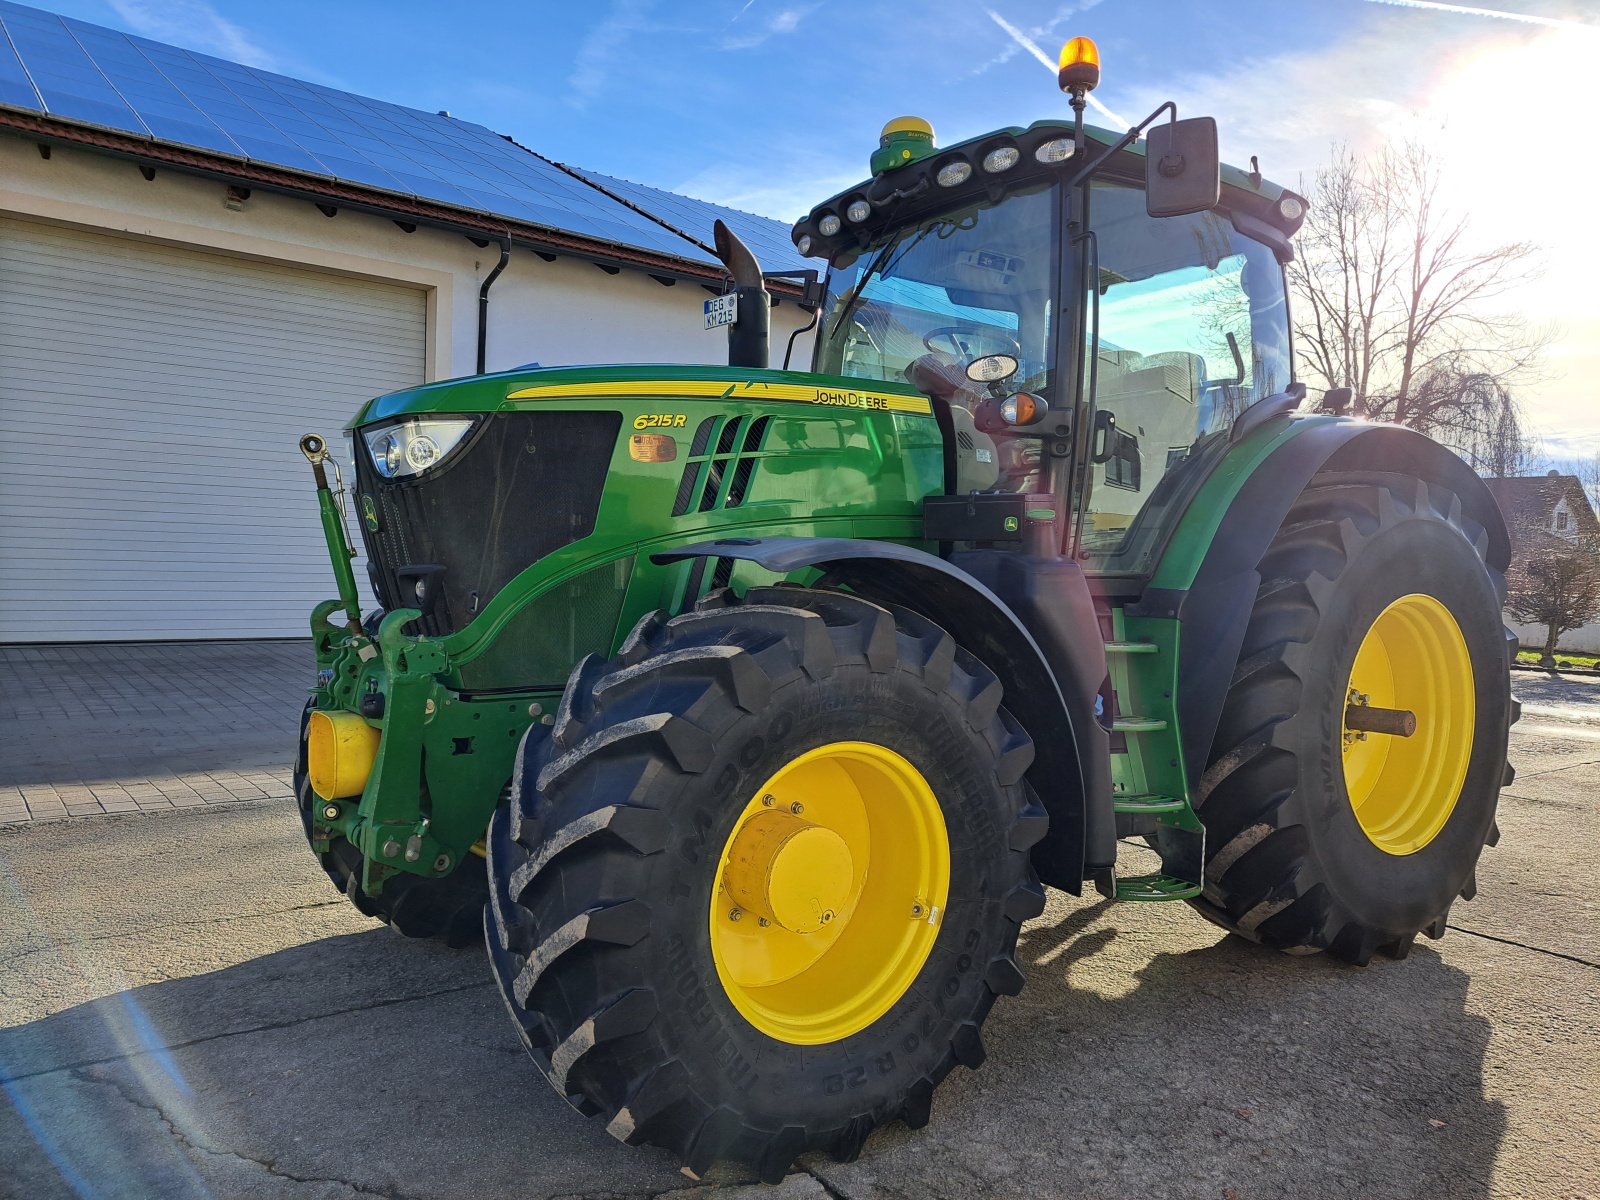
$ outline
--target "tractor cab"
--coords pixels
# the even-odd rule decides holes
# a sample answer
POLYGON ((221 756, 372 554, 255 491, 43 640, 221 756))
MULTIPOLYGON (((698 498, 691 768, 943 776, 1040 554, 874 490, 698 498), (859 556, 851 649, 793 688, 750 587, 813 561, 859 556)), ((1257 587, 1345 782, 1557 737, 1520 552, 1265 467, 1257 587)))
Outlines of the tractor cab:
MULTIPOLYGON (((1246 410, 1291 388, 1291 370, 1284 262, 1305 207, 1300 199, 1255 176, 1229 170, 1198 211, 1173 212, 1150 190, 1144 144, 1101 130, 1048 121, 992 133, 940 150, 926 121, 902 117, 885 127, 872 179, 823 203, 794 228, 798 248, 828 261, 826 297, 818 322, 816 372, 888 383, 909 382, 948 414, 954 445, 954 494, 1057 492, 1072 498, 1062 536, 1099 574, 1146 574, 1159 547, 1150 502, 1175 490, 1162 482, 1225 437, 1246 410)), ((1185 162, 1184 173, 1218 175, 1213 142, 1211 161, 1185 162)))

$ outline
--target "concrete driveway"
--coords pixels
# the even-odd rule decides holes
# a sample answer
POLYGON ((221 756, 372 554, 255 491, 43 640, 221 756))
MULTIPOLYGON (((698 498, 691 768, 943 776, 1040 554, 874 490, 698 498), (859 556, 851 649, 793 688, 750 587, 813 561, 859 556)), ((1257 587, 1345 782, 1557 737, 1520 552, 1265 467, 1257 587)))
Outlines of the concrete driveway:
MULTIPOLYGON (((1600 687, 1518 677, 1530 707, 1513 745, 1520 776, 1502 802, 1503 841, 1482 860, 1477 901, 1456 908, 1447 938, 1363 969, 1269 954, 1221 934, 1180 905, 1107 905, 1058 895, 1023 935, 1024 994, 1000 1004, 987 1027, 988 1065, 955 1074, 939 1092, 929 1128, 878 1132, 854 1165, 804 1159, 781 1189, 750 1188, 766 1197, 1086 1196, 1251 1199, 1266 1197, 1593 1197, 1600 1194, 1600 868, 1600 687)), ((735 1195, 749 1183, 735 1172, 697 1185, 656 1152, 625 1148, 567 1107, 534 1073, 514 1038, 479 955, 411 943, 361 918, 330 887, 305 850, 289 801, 269 800, 0 828, 0 1070, 10 1105, 0 1106, 0 1196, 643 1198, 682 1188, 735 1195)))

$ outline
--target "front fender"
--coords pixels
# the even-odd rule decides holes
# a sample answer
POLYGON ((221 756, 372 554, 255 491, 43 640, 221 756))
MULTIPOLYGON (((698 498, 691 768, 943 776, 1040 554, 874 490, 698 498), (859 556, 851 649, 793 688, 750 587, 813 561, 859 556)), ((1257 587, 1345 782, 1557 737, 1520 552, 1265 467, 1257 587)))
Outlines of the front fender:
POLYGON ((732 538, 696 543, 651 555, 658 565, 706 556, 750 562, 780 576, 814 567, 824 571, 825 582, 842 585, 869 599, 914 610, 943 627, 999 677, 1005 689, 1007 707, 1035 744, 1035 760, 1026 777, 1049 815, 1050 833, 1034 849, 1035 866, 1044 881, 1077 895, 1081 892, 1085 846, 1085 749, 1098 727, 1092 719, 1093 697, 1082 698, 1089 714, 1074 713, 1033 634, 1004 601, 972 575, 929 553, 896 543, 838 538, 776 537, 768 538, 732 538))

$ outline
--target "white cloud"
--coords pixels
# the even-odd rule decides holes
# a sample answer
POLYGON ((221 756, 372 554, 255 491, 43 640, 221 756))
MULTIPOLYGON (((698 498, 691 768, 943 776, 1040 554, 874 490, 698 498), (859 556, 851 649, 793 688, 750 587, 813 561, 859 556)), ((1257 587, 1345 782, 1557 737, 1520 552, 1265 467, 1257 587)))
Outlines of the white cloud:
POLYGON ((574 58, 573 68, 568 76, 569 100, 580 106, 596 96, 617 76, 612 65, 629 41, 636 35, 649 29, 648 15, 654 6, 654 0, 616 0, 609 14, 584 37, 574 58))
POLYGON ((282 70, 278 59, 252 39, 245 30, 225 18, 204 0, 108 0, 110 6, 132 31, 155 40, 171 43, 265 70, 282 70))
POLYGON ((820 155, 789 155, 780 162, 721 163, 709 166, 681 181, 670 184, 670 190, 772 218, 789 221, 797 219, 819 201, 859 182, 864 174, 862 162, 820 155))
MULTIPOLYGON (((719 43, 719 49, 731 51, 750 49, 760 46, 772 38, 793 33, 805 17, 816 8, 816 4, 786 6, 771 16, 759 27, 747 33, 726 36, 719 43)), ((736 20, 751 6, 747 4, 732 20, 736 20)))

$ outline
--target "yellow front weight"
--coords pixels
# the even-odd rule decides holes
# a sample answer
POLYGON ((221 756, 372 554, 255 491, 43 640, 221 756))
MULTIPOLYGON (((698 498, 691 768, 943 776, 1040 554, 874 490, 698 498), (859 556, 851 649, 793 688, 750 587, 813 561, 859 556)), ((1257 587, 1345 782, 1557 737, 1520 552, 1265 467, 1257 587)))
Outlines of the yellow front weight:
POLYGON ((308 774, 312 788, 318 796, 329 800, 358 796, 362 793, 373 768, 382 734, 357 714, 338 710, 317 710, 311 714, 308 726, 307 757, 308 774))

